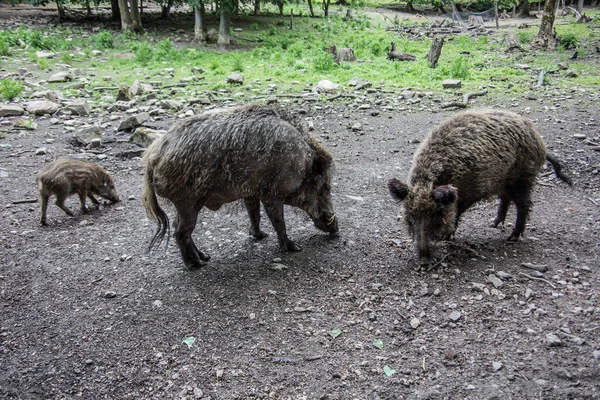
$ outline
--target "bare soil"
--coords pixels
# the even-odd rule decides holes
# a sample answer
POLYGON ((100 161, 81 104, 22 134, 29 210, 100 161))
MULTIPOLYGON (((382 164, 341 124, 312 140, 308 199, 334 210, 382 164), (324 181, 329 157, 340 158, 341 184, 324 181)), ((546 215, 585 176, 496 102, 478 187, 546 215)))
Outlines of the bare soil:
MULTIPOLYGON (((533 119, 551 151, 567 163, 576 185, 572 189, 544 170, 535 189, 533 210, 522 241, 506 243, 515 214, 512 208, 505 228, 488 228, 496 212, 496 202, 481 203, 465 214, 454 240, 440 244, 431 270, 419 268, 412 243, 405 230, 400 207, 387 193, 386 182, 391 177, 405 178, 418 143, 433 126, 452 113, 351 109, 346 103, 287 105, 314 124, 313 134, 330 150, 336 162, 334 198, 341 234, 334 239, 316 230, 304 212, 286 208, 288 232, 304 249, 298 253, 279 253, 274 229, 263 219, 268 238, 257 242, 248 235, 249 222, 243 207, 233 204, 217 212, 202 211, 195 234, 196 244, 213 257, 204 269, 185 269, 174 243, 152 255, 144 252, 156 227, 146 218, 140 199, 142 172, 139 157, 129 157, 136 147, 106 127, 102 159, 75 146, 61 125, 49 125, 49 117, 34 118, 41 128, 32 133, 10 133, 0 141, 0 399, 104 398, 113 399, 589 399, 600 398, 600 303, 600 228, 599 133, 600 110, 577 108, 587 95, 575 93, 563 102, 506 100, 502 104, 533 119), (42 166, 58 157, 86 157, 103 165, 114 177, 122 202, 70 218, 54 205, 48 206, 48 228, 39 225, 39 204, 12 203, 37 197, 35 175, 42 166), (539 275, 521 264, 546 265, 549 271, 539 275), (34 155, 39 147, 47 147, 47 155, 34 155), (363 126, 359 132, 349 128, 358 122, 363 126)), ((176 117, 154 122, 158 128, 167 128, 176 117)), ((74 196, 66 202, 75 211, 79 206, 74 196)))

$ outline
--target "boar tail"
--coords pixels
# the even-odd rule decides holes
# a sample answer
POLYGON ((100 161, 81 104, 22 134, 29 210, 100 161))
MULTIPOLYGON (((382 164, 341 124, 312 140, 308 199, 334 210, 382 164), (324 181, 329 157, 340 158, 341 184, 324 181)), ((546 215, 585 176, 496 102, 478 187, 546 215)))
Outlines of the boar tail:
POLYGON ((567 167, 559 160, 559 159, 554 156, 547 154, 546 156, 546 160, 551 164, 555 172, 556 176, 571 186, 573 185, 572 179, 563 172, 562 169, 567 167))
POLYGON ((149 218, 155 220, 158 224, 158 228, 149 245, 147 251, 150 252, 153 248, 158 247, 167 234, 167 247, 170 234, 169 224, 169 220, 166 214, 160 206, 158 202, 156 194, 152 185, 153 177, 153 165, 147 165, 143 180, 143 185, 142 200, 147 214, 149 218))

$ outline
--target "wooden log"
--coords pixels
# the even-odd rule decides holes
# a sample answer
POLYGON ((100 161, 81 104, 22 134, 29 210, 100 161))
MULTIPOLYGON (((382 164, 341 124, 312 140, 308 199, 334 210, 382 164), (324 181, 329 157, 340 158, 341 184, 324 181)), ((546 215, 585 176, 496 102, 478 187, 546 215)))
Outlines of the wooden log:
POLYGON ((442 48, 444 44, 444 38, 442 37, 435 37, 430 49, 427 57, 429 64, 430 68, 435 68, 441 54, 442 48))
POLYGON ((391 48, 387 55, 387 59, 390 60, 395 61, 393 60, 402 61, 412 61, 416 60, 416 56, 413 55, 409 53, 400 52, 395 49, 395 43, 391 41, 391 48))
POLYGON ((337 52, 335 59, 335 63, 338 64, 345 61, 349 62, 353 62, 356 61, 356 57, 353 51, 353 49, 349 48, 340 48, 337 52))

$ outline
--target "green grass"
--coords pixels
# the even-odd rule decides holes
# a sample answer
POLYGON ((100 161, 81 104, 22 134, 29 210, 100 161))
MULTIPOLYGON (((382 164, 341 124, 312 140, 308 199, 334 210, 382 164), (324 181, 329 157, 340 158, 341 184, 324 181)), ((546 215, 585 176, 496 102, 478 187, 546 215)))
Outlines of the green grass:
MULTIPOLYGON (((50 28, 43 31, 22 27, 9 31, 0 31, 0 55, 6 58, 9 67, 24 62, 37 63, 42 70, 53 68, 57 63, 68 64, 75 68, 95 68, 97 86, 104 86, 101 76, 112 75, 114 82, 132 83, 136 79, 141 81, 160 80, 169 85, 190 76, 192 67, 200 67, 205 71, 202 87, 188 87, 188 95, 201 95, 206 89, 240 91, 250 95, 257 92, 233 87, 225 83, 227 75, 235 71, 244 74, 246 84, 256 81, 276 83, 280 89, 300 92, 309 83, 313 84, 322 79, 328 79, 344 86, 355 76, 368 80, 377 85, 383 80, 388 88, 414 87, 424 90, 440 90, 443 79, 460 78, 466 91, 490 84, 490 77, 509 77, 514 91, 524 90, 535 78, 535 73, 515 68, 515 63, 529 64, 534 72, 539 69, 554 70, 558 62, 568 60, 573 51, 540 52, 519 54, 505 54, 504 37, 507 31, 501 31, 494 36, 475 38, 464 36, 447 38, 437 68, 429 69, 426 59, 432 39, 411 40, 405 39, 366 18, 359 10, 357 20, 346 21, 335 15, 328 19, 308 18, 308 11, 294 4, 294 29, 289 30, 289 6, 286 7, 287 16, 279 17, 277 7, 266 7, 270 15, 236 17, 234 25, 243 26, 243 31, 235 33, 236 51, 221 52, 209 47, 179 48, 168 39, 147 34, 137 35, 103 31, 93 34, 84 34, 77 30, 50 28), (335 64, 331 55, 324 50, 330 45, 352 48, 357 58, 363 62, 335 64), (385 59, 392 40, 396 45, 397 50, 414 54, 418 60, 411 62, 395 62, 385 59), (34 52, 42 49, 53 51, 59 55, 53 59, 39 59, 34 52), (167 68, 174 68, 173 77, 160 73, 167 68), (103 54, 97 57, 91 53, 91 49, 103 50, 103 54)), ((553 74, 551 84, 565 84, 591 88, 600 84, 595 67, 580 57, 579 61, 570 63, 570 68, 578 72, 579 77, 570 79, 553 74)), ((572 43, 586 43, 598 40, 598 35, 586 24, 556 22, 557 35, 572 43)), ((522 45, 526 46, 537 33, 536 28, 514 31, 522 45)), ((331 7, 341 15, 344 8, 331 7)), ((497 86, 503 87, 507 83, 495 82, 497 86)), ((261 85, 252 85, 254 89, 261 90, 261 85)))

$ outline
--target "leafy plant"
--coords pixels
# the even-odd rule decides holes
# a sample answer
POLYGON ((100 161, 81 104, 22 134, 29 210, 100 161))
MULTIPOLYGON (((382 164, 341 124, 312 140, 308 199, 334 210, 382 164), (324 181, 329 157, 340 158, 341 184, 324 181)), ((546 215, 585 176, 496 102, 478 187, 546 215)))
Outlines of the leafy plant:
POLYGON ((331 54, 324 51, 320 51, 315 57, 313 61, 313 65, 316 71, 322 72, 326 72, 332 70, 335 66, 334 60, 331 54))
POLYGON ((11 101, 22 93, 24 89, 24 85, 21 82, 13 80, 9 78, 5 78, 0 83, 0 95, 4 100, 11 101))
POLYGON ((241 55, 237 55, 233 58, 233 62, 232 69, 234 71, 243 72, 244 70, 243 58, 241 55))
POLYGON ((137 48, 135 51, 135 60, 142 65, 145 66, 152 60, 153 55, 153 51, 150 45, 146 42, 141 42, 141 43, 137 48))
POLYGON ((114 40, 113 36, 111 32, 104 30, 102 30, 96 34, 94 40, 95 47, 99 50, 112 49, 114 48, 114 40))
POLYGON ((535 35, 531 32, 522 31, 517 33, 517 36, 521 44, 528 44, 533 40, 534 36, 535 35))
POLYGON ((41 69, 45 69, 49 68, 49 61, 45 58, 37 58, 37 64, 39 65, 41 69))
POLYGON ((565 33, 558 36, 559 40, 559 46, 563 49, 567 50, 576 48, 578 44, 578 39, 576 34, 572 33, 565 33))
POLYGON ((0 38, 0 56, 9 56, 10 54, 9 45, 8 41, 1 37, 0 38))
POLYGON ((453 61, 450 71, 451 77, 461 79, 466 79, 469 75, 469 69, 467 61, 465 57, 461 55, 453 61))

